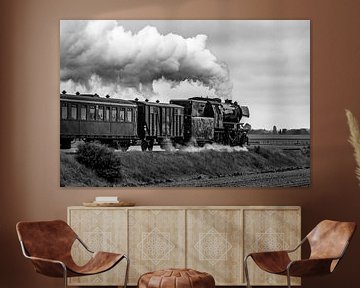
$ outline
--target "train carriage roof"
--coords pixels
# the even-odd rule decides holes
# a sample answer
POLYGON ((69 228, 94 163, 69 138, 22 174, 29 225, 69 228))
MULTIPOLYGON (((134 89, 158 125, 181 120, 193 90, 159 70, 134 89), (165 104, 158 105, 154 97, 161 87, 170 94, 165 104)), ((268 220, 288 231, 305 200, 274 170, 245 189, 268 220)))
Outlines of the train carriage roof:
POLYGON ((184 107, 180 105, 169 103, 154 102, 146 101, 134 100, 132 100, 130 101, 136 104, 151 106, 164 107, 168 107, 184 109, 184 107))
POLYGON ((136 107, 136 105, 131 101, 122 99, 101 97, 97 95, 91 94, 78 94, 80 95, 72 94, 60 94, 60 100, 64 100, 72 102, 81 102, 97 104, 111 104, 129 106, 136 107))
POLYGON ((189 98, 189 100, 196 101, 201 101, 210 102, 216 104, 221 104, 221 100, 220 98, 216 98, 215 96, 215 98, 203 97, 193 97, 189 98))
POLYGON ((208 102, 213 105, 222 105, 221 100, 220 98, 216 98, 198 97, 190 97, 192 98, 184 99, 174 99, 170 101, 173 102, 177 103, 182 102, 197 102, 206 103, 208 102))

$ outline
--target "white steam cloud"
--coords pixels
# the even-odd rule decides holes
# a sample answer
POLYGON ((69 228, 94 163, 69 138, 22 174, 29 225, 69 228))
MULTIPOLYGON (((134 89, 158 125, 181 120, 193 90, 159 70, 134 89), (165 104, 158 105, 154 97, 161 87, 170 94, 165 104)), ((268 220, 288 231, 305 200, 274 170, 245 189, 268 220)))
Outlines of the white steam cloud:
POLYGON ((207 36, 202 34, 188 39, 172 33, 161 35, 155 27, 147 26, 136 33, 127 30, 115 21, 73 21, 63 20, 61 24, 61 69, 60 73, 61 89, 73 91, 115 95, 124 97, 128 95, 132 98, 136 95, 148 97, 154 93, 153 84, 159 81, 165 81, 174 86, 184 82, 202 85, 215 92, 219 97, 231 97, 232 84, 229 77, 229 73, 226 64, 219 62, 206 46, 207 36))

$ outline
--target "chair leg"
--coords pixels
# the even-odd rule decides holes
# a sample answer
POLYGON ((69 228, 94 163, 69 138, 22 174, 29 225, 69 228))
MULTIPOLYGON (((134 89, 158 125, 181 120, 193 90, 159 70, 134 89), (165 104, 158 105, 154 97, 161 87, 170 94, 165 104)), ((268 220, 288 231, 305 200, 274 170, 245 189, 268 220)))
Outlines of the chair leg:
POLYGON ((63 264, 62 263, 63 270, 64 268, 64 274, 63 272, 64 278, 63 276, 64 280, 64 288, 67 288, 68 287, 67 282, 67 269, 65 265, 63 264))
POLYGON ((244 259, 244 270, 245 276, 247 287, 247 288, 251 288, 249 277, 248 269, 247 260, 250 255, 247 255, 244 259))
POLYGON ((287 280, 288 288, 291 288, 291 280, 290 276, 289 269, 287 269, 287 280))
POLYGON ((126 270, 125 275, 124 284, 123 288, 127 288, 128 277, 129 271, 129 267, 130 261, 128 257, 126 256, 123 257, 126 259, 126 270))

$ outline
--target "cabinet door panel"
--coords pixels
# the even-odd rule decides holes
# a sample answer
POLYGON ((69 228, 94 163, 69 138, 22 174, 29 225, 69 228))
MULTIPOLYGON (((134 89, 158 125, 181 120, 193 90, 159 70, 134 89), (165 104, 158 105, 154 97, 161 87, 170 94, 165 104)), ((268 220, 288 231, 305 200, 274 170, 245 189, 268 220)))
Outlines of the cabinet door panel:
POLYGON ((242 248, 242 214, 241 210, 219 210, 221 209, 211 210, 208 209, 204 210, 187 210, 187 266, 194 269, 207 272, 213 275, 217 285, 238 285, 243 282, 242 277, 242 261, 243 257, 242 248))
MULTIPOLYGON (((252 252, 272 251, 279 250, 285 250, 295 248, 300 242, 301 233, 300 228, 300 210, 296 209, 292 210, 282 209, 273 209, 269 209, 253 210, 249 209, 244 211, 244 243, 245 255, 252 252)), ((286 277, 267 273, 258 268, 251 258, 248 260, 249 268, 249 274, 251 285, 287 285, 286 277)), ((300 249, 291 255, 293 259, 300 259, 301 253, 300 249)), ((292 278, 292 284, 300 284, 299 278, 292 278)))
MULTIPOLYGON (((105 209, 71 209, 68 216, 69 224, 89 248, 94 251, 102 251, 127 254, 127 219, 126 210, 120 209, 115 209, 111 210, 105 209)), ((73 277, 68 280, 70 285, 122 285, 124 280, 125 268, 125 261, 121 261, 116 267, 106 272, 91 276, 77 277, 73 277)), ((72 249, 72 255, 76 263, 83 264, 87 262, 90 257, 89 253, 83 247, 77 240, 72 249)))
POLYGON ((130 284, 136 284, 138 279, 141 274, 151 271, 169 268, 185 268, 185 210, 170 210, 158 209, 160 210, 147 209, 141 210, 137 209, 135 210, 129 210, 129 255, 131 260, 130 279, 130 284))
MULTIPOLYGON (((240 206, 231 208, 223 207, 161 207, 111 208, 94 208, 72 207, 68 209, 68 220, 70 225, 85 243, 93 250, 100 250, 128 254, 131 260, 129 280, 129 285, 136 285, 140 275, 147 272, 167 268, 190 268, 210 273, 214 276, 217 285, 245 285, 245 279, 243 273, 243 257, 251 252, 288 249, 294 247, 300 242, 301 232, 301 210, 297 207, 254 207, 240 206)), ((92 276, 69 278, 69 285, 82 285, 91 286, 122 285, 125 271, 125 261, 113 269, 104 273, 92 276)), ((266 273, 261 270, 249 259, 249 268, 251 284, 258 285, 278 286, 286 284, 286 277, 266 273)), ((80 265, 86 262, 89 258, 89 253, 76 242, 72 250, 75 261, 80 265)), ((301 283, 299 279, 293 279, 293 284, 297 286, 301 283)), ((300 259, 300 249, 292 258, 300 259)))

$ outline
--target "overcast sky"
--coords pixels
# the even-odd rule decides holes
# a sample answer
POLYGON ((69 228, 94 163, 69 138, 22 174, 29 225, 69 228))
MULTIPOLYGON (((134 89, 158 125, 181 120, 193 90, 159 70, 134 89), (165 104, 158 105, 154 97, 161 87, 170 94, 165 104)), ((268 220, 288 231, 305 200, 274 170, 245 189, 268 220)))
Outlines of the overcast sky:
POLYGON ((179 21, 148 20, 136 21, 98 21, 61 20, 61 54, 60 89, 73 93, 77 91, 104 94, 109 94, 113 97, 120 97, 134 99, 133 94, 141 95, 152 100, 157 99, 164 101, 195 96, 219 96, 223 98, 231 98, 241 104, 249 106, 251 115, 248 121, 253 127, 271 129, 275 124, 278 128, 310 128, 310 20, 278 21, 251 20, 221 21, 191 21, 187 20, 179 21))

